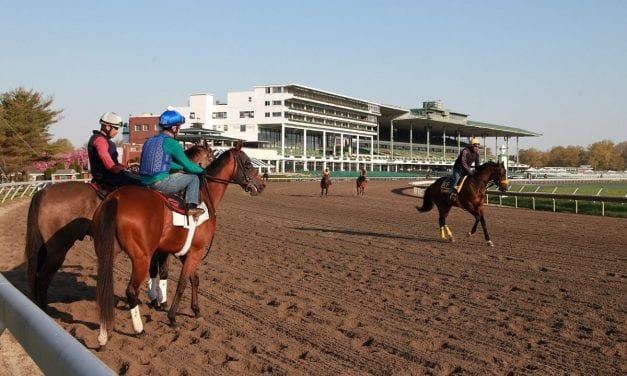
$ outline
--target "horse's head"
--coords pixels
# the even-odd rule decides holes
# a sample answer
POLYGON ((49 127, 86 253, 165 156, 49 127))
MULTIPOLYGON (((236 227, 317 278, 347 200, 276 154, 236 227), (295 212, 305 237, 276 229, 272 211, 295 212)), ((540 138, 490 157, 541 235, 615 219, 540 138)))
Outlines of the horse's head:
POLYGON ((254 196, 262 192, 266 186, 263 180, 247 155, 241 149, 241 144, 220 154, 215 161, 204 171, 210 180, 225 183, 232 183, 240 185, 244 190, 254 196), (227 168, 227 166, 232 166, 232 168, 227 168))
POLYGON ((499 191, 503 192, 507 191, 509 184, 509 180, 506 179, 506 170, 503 162, 500 163, 496 165, 495 173, 493 173, 493 181, 497 186, 499 190, 499 191))
POLYGON ((193 146, 185 150, 185 154, 191 161, 199 166, 204 169, 215 159, 212 150, 208 147, 200 145, 193 145, 193 146))

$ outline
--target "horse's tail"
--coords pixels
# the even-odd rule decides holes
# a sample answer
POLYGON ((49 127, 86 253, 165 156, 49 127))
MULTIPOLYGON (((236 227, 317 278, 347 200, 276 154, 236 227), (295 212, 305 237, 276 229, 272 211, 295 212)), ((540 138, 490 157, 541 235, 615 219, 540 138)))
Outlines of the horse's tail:
POLYGON ((424 194, 422 207, 417 207, 418 211, 421 212, 426 212, 430 211, 433 207, 433 200, 431 194, 431 190, 433 187, 434 183, 426 189, 424 194))
POLYGON ((40 230, 38 221, 39 217, 39 213, 44 194, 43 191, 38 191, 33 197, 30 204, 28 213, 25 248, 24 252, 27 265, 27 279, 30 292, 31 298, 35 303, 39 304, 38 300, 37 283, 37 273, 47 254, 47 250, 40 230))
POLYGON ((94 243, 98 261, 97 280, 97 302, 100 319, 100 324, 109 330, 113 330, 114 314, 113 270, 113 264, 115 252, 116 230, 116 225, 115 220, 118 202, 114 199, 109 199, 104 201, 100 208, 96 212, 94 219, 94 243))

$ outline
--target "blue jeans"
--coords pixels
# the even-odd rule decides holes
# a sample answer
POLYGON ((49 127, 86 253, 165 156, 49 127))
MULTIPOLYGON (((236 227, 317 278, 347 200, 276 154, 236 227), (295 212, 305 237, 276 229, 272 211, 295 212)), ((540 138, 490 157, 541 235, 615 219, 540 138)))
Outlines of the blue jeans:
POLYGON ((200 182, 198 176, 194 174, 180 173, 169 174, 168 177, 150 186, 150 188, 164 193, 173 194, 185 189, 185 203, 199 204, 199 188, 200 182))
POLYGON ((460 169, 455 169, 454 167, 449 191, 449 195, 455 192, 455 188, 460 179, 462 175, 462 170, 460 169))

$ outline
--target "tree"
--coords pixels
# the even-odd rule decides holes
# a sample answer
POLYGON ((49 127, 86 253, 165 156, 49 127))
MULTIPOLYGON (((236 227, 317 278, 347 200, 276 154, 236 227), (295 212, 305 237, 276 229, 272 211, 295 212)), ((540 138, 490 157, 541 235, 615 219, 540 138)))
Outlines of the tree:
POLYGON ((623 170, 625 166, 625 162, 618 150, 610 140, 605 140, 591 144, 588 148, 589 154, 589 164, 596 170, 623 170))
POLYGON ((542 167, 546 166, 547 158, 547 153, 538 150, 534 148, 524 149, 520 150, 519 155, 519 159, 521 163, 527 164, 531 166, 538 167, 542 167))
POLYGON ((567 147, 559 146, 553 147, 550 151, 548 157, 547 165, 557 167, 578 167, 584 163, 586 159, 586 154, 584 148, 580 146, 573 146, 571 145, 567 147))
POLYGON ((9 174, 23 170, 33 161, 51 151, 48 143, 51 137, 48 131, 49 126, 59 121, 62 110, 52 110, 53 98, 34 91, 19 88, 8 92, 0 94, 0 166, 5 173, 9 174))

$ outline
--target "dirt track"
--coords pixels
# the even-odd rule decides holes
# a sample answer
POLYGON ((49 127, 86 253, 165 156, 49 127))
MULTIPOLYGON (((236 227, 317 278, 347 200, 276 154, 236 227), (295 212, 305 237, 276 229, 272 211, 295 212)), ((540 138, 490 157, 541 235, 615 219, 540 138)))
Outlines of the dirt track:
MULTIPOLYGON (((454 208, 448 221, 458 241, 446 244, 438 239, 437 212, 418 213, 414 207, 422 201, 414 197, 406 181, 370 182, 365 197, 354 196, 354 182, 333 182, 328 198, 320 198, 317 183, 271 183, 262 196, 252 198, 235 186, 230 187, 218 213, 218 229, 212 251, 199 268, 201 319, 194 319, 189 305, 189 286, 178 319, 181 326, 179 333, 168 327, 165 313, 141 307, 147 336, 135 339, 128 310, 123 298, 130 269, 128 258, 121 256, 116 260, 117 329, 104 352, 96 352, 95 257, 91 240, 77 244, 51 286, 51 316, 114 370, 130 375, 285 374, 401 374, 546 374, 617 375, 627 373, 627 221, 622 219, 539 212, 490 206, 486 211, 488 227, 495 247, 486 247, 480 230, 471 239, 463 236, 473 223, 470 214, 454 208)), ((0 271, 24 292, 23 244, 27 202, 5 206, 0 219, 0 271)), ((172 297, 180 265, 175 260, 168 292, 172 297)))

